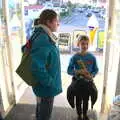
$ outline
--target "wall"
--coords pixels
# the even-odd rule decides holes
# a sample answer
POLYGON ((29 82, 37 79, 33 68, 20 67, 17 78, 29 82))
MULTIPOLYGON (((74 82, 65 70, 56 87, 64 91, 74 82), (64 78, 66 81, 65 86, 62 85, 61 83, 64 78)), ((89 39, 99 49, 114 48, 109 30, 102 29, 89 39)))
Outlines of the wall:
POLYGON ((113 96, 114 98, 117 88, 118 80, 120 65, 119 67, 120 59, 120 47, 119 36, 120 32, 119 30, 120 26, 119 22, 120 16, 119 12, 120 10, 118 6, 118 10, 117 8, 117 4, 119 6, 120 4, 118 1, 119 0, 112 1, 114 0, 108 0, 108 25, 106 31, 106 39, 105 52, 105 56, 104 79, 104 86, 103 93, 102 108, 102 112, 108 112, 111 106, 113 101, 113 96))
POLYGON ((24 28, 23 9, 22 1, 17 0, 13 1, 9 0, 1 0, 2 4, 0 10, 1 10, 0 15, 0 78, 1 76, 0 85, 0 90, 1 94, 0 99, 1 99, 0 103, 2 106, 0 109, 2 109, 4 116, 10 110, 13 105, 17 103, 23 94, 27 86, 16 73, 15 71, 20 62, 21 56, 21 47, 25 41, 24 28))

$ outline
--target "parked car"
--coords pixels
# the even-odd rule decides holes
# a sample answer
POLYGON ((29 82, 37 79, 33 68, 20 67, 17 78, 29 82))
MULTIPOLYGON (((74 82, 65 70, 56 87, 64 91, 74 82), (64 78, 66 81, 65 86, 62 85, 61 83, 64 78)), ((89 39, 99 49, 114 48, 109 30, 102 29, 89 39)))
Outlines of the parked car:
POLYGON ((99 16, 100 18, 105 19, 105 12, 103 11, 102 10, 99 14, 99 16))
POLYGON ((100 11, 100 9, 95 7, 95 8, 92 9, 92 12, 97 13, 101 12, 100 11))
POLYGON ((67 6, 63 5, 61 7, 61 12, 68 12, 68 10, 67 6))
POLYGON ((86 17, 91 17, 92 16, 92 12, 88 11, 86 13, 86 17))
POLYGON ((85 8, 82 7, 77 10, 81 13, 83 13, 85 9, 85 8))
POLYGON ((50 2, 46 2, 45 5, 46 8, 49 9, 53 9, 53 4, 50 2))
POLYGON ((55 10, 58 15, 59 15, 61 11, 61 8, 59 7, 54 6, 53 8, 54 12, 55 10))

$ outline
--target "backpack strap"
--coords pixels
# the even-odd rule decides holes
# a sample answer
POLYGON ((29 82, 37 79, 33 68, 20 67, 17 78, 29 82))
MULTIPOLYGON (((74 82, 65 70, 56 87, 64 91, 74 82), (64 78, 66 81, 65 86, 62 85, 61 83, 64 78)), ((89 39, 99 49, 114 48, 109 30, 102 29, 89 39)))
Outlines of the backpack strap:
POLYGON ((46 33, 43 31, 34 31, 32 35, 29 40, 28 39, 26 43, 23 47, 22 45, 22 52, 24 53, 25 52, 29 52, 32 46, 33 41, 37 39, 41 33, 46 33))

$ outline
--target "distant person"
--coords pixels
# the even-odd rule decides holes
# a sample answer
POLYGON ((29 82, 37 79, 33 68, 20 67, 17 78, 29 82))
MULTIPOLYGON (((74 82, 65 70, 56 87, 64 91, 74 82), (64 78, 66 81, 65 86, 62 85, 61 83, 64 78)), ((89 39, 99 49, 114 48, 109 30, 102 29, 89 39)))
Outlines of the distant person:
POLYGON ((31 54, 30 52, 32 59, 32 66, 31 68, 32 74, 35 79, 38 83, 38 85, 34 87, 32 87, 33 89, 34 94, 35 94, 37 99, 36 114, 36 120, 50 120, 51 115, 53 107, 54 97, 62 92, 61 79, 61 74, 60 55, 59 50, 56 46, 57 41, 56 36, 52 33, 55 32, 56 32, 59 25, 58 15, 57 15, 55 11, 49 9, 45 9, 40 15, 40 18, 36 19, 34 22, 35 27, 31 37, 30 40, 34 42, 32 42, 31 54), (39 20, 39 24, 38 22, 39 20))
POLYGON ((32 32, 32 28, 33 20, 30 19, 25 22, 25 27, 26 39, 29 40, 31 36, 32 32))
MULTIPOLYGON (((30 32, 28 32, 26 37, 27 41, 27 43, 26 44, 22 46, 22 52, 26 49, 26 45, 28 48, 30 44, 30 39, 33 32, 34 32, 35 26, 38 26, 40 24, 39 19, 40 18, 36 18, 35 20, 34 18, 33 27, 31 27, 32 29, 33 30, 29 29, 31 30, 26 29, 30 32)), ((32 23, 31 22, 31 24, 32 24, 32 23)))
MULTIPOLYGON (((77 86, 78 89, 79 87, 79 91, 77 91, 76 98, 76 108, 78 116, 78 120, 89 120, 88 115, 87 117, 88 106, 88 102, 90 93, 89 92, 90 90, 88 89, 88 85, 89 81, 92 81, 94 77, 95 77, 98 72, 98 68, 95 56, 92 53, 88 52, 89 40, 89 38, 85 35, 81 35, 78 39, 78 46, 81 50, 74 55, 73 56, 70 61, 67 72, 68 72, 68 74, 73 76, 73 82, 76 81, 78 81, 76 86, 77 86), (83 102, 83 106, 82 108, 82 104, 83 102), (82 115, 83 113, 83 117, 82 119, 82 115)), ((90 87, 90 89, 95 90, 93 89, 92 88, 92 87, 90 87)), ((96 90, 96 87, 95 89, 96 90)))

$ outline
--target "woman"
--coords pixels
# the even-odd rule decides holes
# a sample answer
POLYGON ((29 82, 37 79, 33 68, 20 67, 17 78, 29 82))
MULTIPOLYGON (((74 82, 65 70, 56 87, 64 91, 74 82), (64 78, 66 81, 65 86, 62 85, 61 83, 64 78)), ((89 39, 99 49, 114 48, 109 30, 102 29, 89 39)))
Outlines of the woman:
POLYGON ((35 27, 33 34, 31 38, 32 42, 31 54, 32 58, 32 68, 31 66, 32 73, 35 79, 38 83, 38 85, 34 87, 33 86, 33 91, 35 94, 37 98, 36 116, 36 120, 48 120, 50 119, 53 107, 54 96, 55 96, 61 93, 62 92, 61 81, 61 77, 60 58, 59 51, 56 45, 57 40, 55 35, 51 32, 55 32, 57 29, 59 25, 58 17, 55 11, 47 9, 40 14, 39 21, 40 24, 36 26, 35 27))

